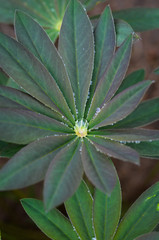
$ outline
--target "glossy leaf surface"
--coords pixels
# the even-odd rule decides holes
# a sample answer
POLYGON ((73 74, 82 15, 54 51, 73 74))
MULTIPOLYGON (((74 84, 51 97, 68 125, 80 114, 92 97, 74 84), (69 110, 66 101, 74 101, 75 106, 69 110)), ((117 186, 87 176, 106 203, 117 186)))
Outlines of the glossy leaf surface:
POLYGON ((41 230, 42 231, 50 238, 56 240, 78 240, 78 238, 76 234, 73 230, 72 226, 68 220, 68 219, 63 216, 57 209, 54 209, 48 213, 45 211, 43 203, 41 201, 34 199, 22 199, 21 202, 24 209, 29 216, 41 230))
POLYGON ((96 109, 101 107, 104 101, 105 102, 106 102, 112 98, 115 93, 120 85, 126 72, 128 65, 131 52, 132 39, 131 35, 121 46, 116 53, 111 61, 108 68, 100 80, 96 88, 91 104, 89 112, 87 117, 88 121, 90 121, 96 112, 96 109))
POLYGON ((128 211, 124 217, 121 222, 114 238, 114 240, 133 240, 140 235, 150 232, 153 230, 159 221, 159 183, 157 183, 154 185, 142 194, 131 207, 128 211))
POLYGON ((102 153, 98 151, 97 150, 93 144, 88 141, 90 140, 84 139, 84 143, 82 147, 82 160, 85 172, 90 181, 94 184, 94 186, 101 190, 102 192, 110 194, 114 187, 116 182, 116 171, 114 166, 112 162, 109 157, 107 157, 102 153))
POLYGON ((93 219, 96 237, 97 240, 108 240, 113 239, 117 226, 119 222, 121 210, 121 192, 119 180, 118 179, 116 185, 114 188, 112 192, 109 196, 96 189, 94 199, 94 208, 93 213, 94 217, 93 219))
POLYGON ((44 180, 43 179, 48 168, 50 163, 61 147, 64 147, 67 143, 73 139, 73 136, 53 136, 45 138, 44 138, 34 142, 28 145, 21 150, 10 160, 8 162, 0 171, 0 189, 3 190, 22 188, 36 183, 42 180, 44 180))
POLYGON ((70 129, 70 128, 63 124, 57 121, 46 116, 29 111, 14 109, 3 109, 3 107, 0 111, 1 112, 0 117, 0 130, 1 134, 0 136, 0 140, 15 143, 22 144, 26 144, 39 138, 56 134, 72 133, 74 131, 70 129))
POLYGON ((55 157, 49 167, 46 176, 44 184, 44 198, 45 206, 47 210, 48 211, 64 202, 66 200, 73 195, 79 185, 82 178, 83 173, 83 169, 81 159, 80 152, 79 150, 81 145, 79 141, 80 140, 75 140, 75 141, 61 150, 55 157))
POLYGON ((147 89, 148 89, 152 82, 150 81, 144 81, 142 82, 137 84, 125 90, 119 94, 106 104, 104 106, 95 117, 95 118, 90 121, 89 126, 91 128, 96 125, 96 127, 100 127, 113 124, 120 120, 121 120, 132 112, 137 106, 144 95, 147 89))
POLYGON ((59 52, 62 58, 65 63, 66 67, 71 83, 76 101, 76 105, 78 113, 78 119, 83 117, 85 105, 86 103, 92 75, 94 59, 94 45, 92 27, 90 21, 88 17, 85 13, 85 11, 80 3, 76 0, 72 0, 69 5, 65 14, 59 37, 59 47, 58 45, 59 52))
POLYGON ((122 19, 129 23, 136 32, 151 30, 159 28, 158 17, 159 19, 159 9, 157 8, 131 8, 129 9, 122 10, 120 11, 114 12, 114 17, 118 19, 122 19))
POLYGON ((94 137, 95 136, 89 136, 88 138, 94 143, 95 147, 103 153, 111 157, 114 157, 121 160, 131 162, 137 164, 139 164, 139 155, 137 152, 130 148, 118 142, 107 139, 103 137, 98 136, 94 137))
POLYGON ((93 215, 93 199, 90 193, 88 188, 84 182, 85 181, 82 181, 78 189, 72 197, 65 202, 65 205, 67 213, 68 214, 70 219, 71 219, 71 222, 75 228, 76 231, 81 239, 88 239, 92 240, 93 236, 94 238, 93 223, 92 219, 93 215))
POLYGON ((64 66, 64 64, 56 49, 56 48, 40 25, 27 15, 22 12, 18 11, 16 13, 15 23, 16 35, 19 42, 21 43, 39 59, 44 65, 50 73, 55 80, 58 86, 62 92, 68 104, 74 115, 76 114, 75 108, 75 104, 72 90, 70 82, 64 66))

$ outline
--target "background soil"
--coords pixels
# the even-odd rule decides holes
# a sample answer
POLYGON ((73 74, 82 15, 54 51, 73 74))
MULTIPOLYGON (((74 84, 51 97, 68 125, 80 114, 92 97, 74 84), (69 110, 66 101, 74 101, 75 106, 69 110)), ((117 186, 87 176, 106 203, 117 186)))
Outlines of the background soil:
MULTIPOLYGON (((25 240, 25 228, 27 225, 27 236, 28 232, 32 237, 26 237, 26 239, 47 239, 43 235, 39 235, 34 237, 34 230, 32 222, 27 217, 19 203, 18 199, 25 197, 35 197, 40 198, 41 194, 41 184, 40 184, 33 187, 26 189, 23 191, 15 191, 8 193, 0 193, 0 221, 2 230, 6 233, 4 240, 15 239, 7 236, 7 232, 14 232, 14 237, 18 230, 18 236, 17 234, 15 240, 25 240), (19 226, 19 229, 15 228, 16 225, 19 226), (28 229, 31 229, 29 233, 28 230, 28 229)), ((159 161, 151 159, 141 159, 141 166, 139 167, 132 164, 126 163, 116 160, 114 160, 116 167, 118 171, 121 182, 123 194, 124 210, 146 189, 151 185, 157 181, 159 181, 159 161)), ((154 75, 153 71, 159 64, 159 30, 147 31, 149 32, 140 33, 141 40, 136 42, 133 48, 132 57, 128 73, 138 69, 143 68, 146 70, 146 79, 156 80, 156 81, 148 92, 145 98, 150 98, 154 97, 159 96, 159 76, 154 75)), ((109 2, 111 7, 114 11, 117 10, 133 7, 152 7, 159 8, 159 1, 153 0, 124 0, 120 1, 116 0, 112 0, 109 2)), ((13 30, 12 26, 4 25, 6 24, 0 24, 0 31, 13 36, 13 30)), ((108 0, 105 4, 100 4, 95 8, 94 13, 99 14, 104 8, 108 4, 108 0)), ((149 127, 159 129, 159 121, 149 127)))

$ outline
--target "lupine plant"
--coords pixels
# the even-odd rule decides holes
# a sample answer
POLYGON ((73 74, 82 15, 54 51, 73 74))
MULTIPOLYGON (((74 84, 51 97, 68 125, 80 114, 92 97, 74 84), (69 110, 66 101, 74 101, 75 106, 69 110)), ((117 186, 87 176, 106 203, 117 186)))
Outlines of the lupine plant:
POLYGON ((76 240, 80 239, 87 240, 159 240, 159 232, 151 232, 159 222, 159 183, 155 184, 142 194, 135 202, 126 213, 119 223, 121 212, 121 194, 120 185, 118 181, 115 187, 110 195, 107 195, 97 189, 96 189, 93 197, 84 181, 82 181, 77 191, 70 199, 65 202, 65 206, 69 219, 64 216, 59 210, 55 209, 52 210, 48 213, 46 213, 43 203, 39 200, 33 199, 22 199, 22 204, 25 210, 30 217, 36 224, 50 239, 57 240, 76 240))
POLYGON ((158 105, 158 99, 146 101, 135 110, 145 93, 152 83, 150 80, 140 81, 132 86, 130 81, 123 81, 129 62, 133 39, 132 33, 116 51, 116 37, 114 23, 110 8, 106 7, 97 24, 94 32, 90 21, 81 3, 76 0, 71 0, 64 16, 59 38, 58 51, 40 25, 27 15, 20 11, 16 12, 15 24, 16 40, 0 33, 0 65, 7 74, 21 87, 21 91, 16 89, 3 86, 0 87, 0 95, 4 103, 0 111, 0 140, 12 144, 19 144, 22 149, 16 153, 0 171, 0 190, 8 190, 22 188, 36 183, 44 179, 44 201, 47 212, 62 203, 72 196, 80 184, 84 173, 95 187, 105 193, 110 194, 116 185, 117 174, 110 156, 139 165, 139 153, 147 150, 149 157, 153 147, 154 149, 152 156, 158 157, 159 131, 146 129, 137 127, 145 125, 159 118, 156 109, 158 105), (144 144, 148 146, 145 150, 144 144), (151 116, 149 111, 153 112, 151 116))

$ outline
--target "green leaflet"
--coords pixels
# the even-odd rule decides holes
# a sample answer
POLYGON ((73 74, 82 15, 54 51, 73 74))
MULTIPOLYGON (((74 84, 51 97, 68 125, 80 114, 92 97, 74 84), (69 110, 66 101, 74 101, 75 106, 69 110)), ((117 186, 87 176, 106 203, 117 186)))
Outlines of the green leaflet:
POLYGON ((0 130, 1 134, 0 136, 0 140, 15 143, 22 144, 26 144, 39 138, 48 136, 53 135, 61 134, 62 135, 68 133, 73 133, 73 130, 72 130, 67 126, 59 122, 44 115, 33 112, 27 110, 11 109, 5 109, 1 108, 0 111, 1 112, 0 117, 0 130))
POLYGON ((46 174, 44 185, 44 201, 46 210, 48 211, 64 202, 66 200, 73 194, 79 185, 81 181, 83 173, 83 169, 81 159, 80 152, 81 144, 79 139, 76 139, 76 140, 61 150, 55 157, 51 163, 46 174))
POLYGON ((5 85, 3 86, 7 85, 8 79, 8 78, 0 69, 0 85, 5 85))
POLYGON ((100 80, 96 88, 91 104, 90 109, 88 113, 87 120, 90 121, 96 112, 96 110, 102 106, 104 102, 105 103, 112 98, 115 93, 120 85, 126 72, 128 65, 130 57, 131 52, 132 40, 132 36, 129 36, 127 40, 121 45, 112 59, 109 65, 109 66, 100 80))
POLYGON ((36 183, 42 180, 45 176, 45 174, 48 168, 50 163, 59 150, 60 149, 70 142, 75 137, 70 135, 71 136, 52 136, 45 138, 43 138, 30 144, 23 148, 10 160, 8 162, 0 171, 0 190, 6 190, 22 188, 36 183))
POLYGON ((158 17, 159 19, 159 9, 157 8, 129 8, 131 9, 127 9, 119 11, 113 13, 113 16, 118 19, 122 19, 129 23, 131 25, 135 32, 139 32, 143 31, 152 30, 158 28, 159 28, 158 17))
POLYGON ((16 103, 12 101, 5 97, 0 96, 0 108, 10 108, 15 109, 13 108, 18 109, 26 109, 24 107, 19 104, 16 103))
POLYGON ((94 226, 96 237, 97 240, 112 240, 119 222, 121 210, 121 192, 120 183, 118 179, 117 178, 117 182, 112 192, 109 196, 101 192, 97 189, 96 188, 94 199, 94 208, 93 212, 94 220, 94 226))
MULTIPOLYGON (((8 87, 6 87, 0 86, 0 98, 2 95, 10 108, 14 105, 15 108, 26 109, 37 112, 38 113, 43 114, 45 115, 61 122, 67 123, 68 125, 72 127, 72 126, 68 120, 64 118, 62 114, 58 112, 56 112, 52 110, 38 101, 34 98, 28 94, 18 90, 8 87)), ((5 104, 6 106, 6 103, 5 104)))
POLYGON ((50 238, 56 240, 78 240, 78 238, 76 234, 73 230, 72 226, 68 220, 67 218, 66 218, 56 209, 51 210, 49 213, 46 213, 42 202, 38 200, 34 199, 22 199, 21 202, 24 209, 29 216, 44 233, 50 238))
POLYGON ((71 220, 71 222, 75 228, 76 231, 81 239, 88 239, 93 240, 91 239, 95 236, 94 234, 93 227, 93 223, 92 219, 93 215, 93 199, 86 184, 82 181, 78 189, 72 197, 65 202, 65 204, 66 210, 71 220))
POLYGON ((21 86, 34 97, 38 100, 42 102, 42 103, 56 111, 61 110, 65 116, 69 118, 69 119, 73 124, 74 119, 66 102, 60 90, 55 81, 45 67, 28 51, 19 43, 13 39, 2 34, 0 34, 0 65, 7 73, 9 75, 21 86))
POLYGON ((75 104, 72 90, 70 82, 64 66, 64 64, 54 45, 40 25, 27 15, 22 12, 18 11, 16 12, 15 25, 16 35, 19 42, 21 43, 39 59, 44 65, 50 73, 55 80, 57 84, 64 96, 68 105, 72 111, 73 114, 76 115, 75 104))
POLYGON ((156 183, 141 195, 131 207, 123 218, 119 226, 115 235, 114 240, 133 240, 140 235, 150 232, 153 230, 159 221, 159 213, 158 209, 159 199, 159 183, 156 183))
POLYGON ((145 234, 139 237, 135 238, 135 240, 158 240, 159 238, 159 232, 154 232, 146 234, 145 234))
POLYGON ((92 27, 91 23, 82 6, 77 0, 71 0, 65 14, 59 37, 59 47, 58 45, 59 52, 65 64, 68 75, 70 79, 73 90, 76 103, 78 119, 82 118, 84 116, 84 112, 88 94, 91 81, 94 59, 94 45, 92 27))
POLYGON ((104 105, 102 109, 99 109, 99 110, 96 116, 91 120, 89 124, 89 128, 96 126, 96 127, 100 127, 113 124, 122 119, 131 113, 137 106, 144 95, 146 91, 152 83, 153 82, 146 80, 148 81, 143 81, 140 83, 133 85, 135 86, 130 87, 117 95, 108 103, 104 105))
POLYGON ((126 22, 122 20, 118 19, 116 19, 115 24, 116 33, 117 39, 117 47, 118 47, 125 41, 127 37, 131 34, 133 35, 133 38, 134 40, 139 38, 137 34, 135 33, 134 32, 133 28, 126 22))
POLYGON ((1 141, 0 142, 0 157, 4 157, 9 158, 13 156, 15 154, 22 148, 25 146, 23 145, 21 145, 9 143, 1 141))
POLYGON ((141 69, 137 70, 129 74, 122 82, 122 83, 117 91, 115 95, 116 95, 129 87, 130 87, 140 82, 141 81, 143 81, 145 77, 145 73, 144 69, 141 69))
POLYGON ((130 148, 118 142, 110 140, 102 136, 98 136, 94 135, 96 136, 88 136, 88 138, 92 141, 96 148, 102 152, 103 153, 111 157, 114 157, 121 160, 131 162, 137 164, 139 164, 139 155, 137 152, 130 148))
POLYGON ((131 128, 143 126, 150 124, 158 120, 159 118, 159 110, 158 112, 159 106, 159 98, 155 98, 153 99, 147 100, 139 104, 137 108, 129 115, 125 118, 112 126, 114 128, 131 128))
POLYGON ((96 187, 105 193, 110 194, 114 187, 116 182, 116 171, 114 166, 112 162, 109 157, 105 156, 104 154, 98 151, 97 150, 93 144, 86 138, 84 138, 84 142, 82 146, 82 160, 85 172, 88 178, 94 185, 96 187))
POLYGON ((136 150, 141 156, 149 158, 159 159, 159 141, 153 141, 149 140, 148 142, 142 142, 135 144, 137 143, 127 143, 127 145, 136 150))
POLYGON ((116 44, 115 39, 116 41, 115 31, 114 20, 113 20, 111 11, 110 6, 106 7, 98 22, 94 32, 95 47, 95 51, 94 68, 92 78, 92 83, 90 87, 90 95, 88 100, 86 114, 90 105, 96 86, 107 68, 109 64, 110 60, 111 60, 115 50, 116 44))
POLYGON ((155 130, 143 129, 142 128, 138 129, 137 128, 135 129, 110 129, 93 132, 91 133, 97 135, 101 135, 105 137, 106 138, 117 141, 125 142, 133 142, 140 143, 140 141, 147 141, 158 140, 159 138, 159 130, 155 130))
POLYGON ((159 67, 155 69, 154 72, 157 76, 159 73, 159 67))

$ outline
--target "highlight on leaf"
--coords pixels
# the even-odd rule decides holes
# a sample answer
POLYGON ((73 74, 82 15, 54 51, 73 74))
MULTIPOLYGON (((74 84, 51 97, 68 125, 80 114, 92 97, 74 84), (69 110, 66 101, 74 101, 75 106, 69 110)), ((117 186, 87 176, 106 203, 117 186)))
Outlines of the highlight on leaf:
POLYGON ((114 20, 109 6, 106 7, 94 30, 85 10, 81 3, 77 0, 71 0, 68 5, 62 23, 57 49, 44 30, 36 21, 22 11, 16 11, 15 22, 16 40, 0 33, 0 67, 19 85, 18 90, 14 87, 0 86, 0 149, 0 155, 7 155, 13 157, 0 169, 0 190, 8 190, 22 188, 38 182, 44 179, 44 200, 47 211, 59 205, 73 195, 81 182, 84 173, 94 186, 104 193, 110 195, 116 185, 117 173, 112 161, 111 157, 137 164, 140 164, 139 155, 159 158, 158 150, 159 130, 150 130, 138 127, 147 125, 159 119, 156 109, 158 105, 158 98, 140 103, 145 93, 153 82, 149 80, 143 80, 144 76, 143 69, 132 74, 137 77, 135 81, 131 82, 132 76, 125 78, 133 45, 133 37, 131 33, 117 49, 114 20), (154 113, 149 118, 144 111, 145 107, 154 113), (145 153, 143 148, 144 144, 148 146, 145 153), (13 151, 8 152, 9 145, 13 151), (150 150, 153 145, 153 154, 150 150))

